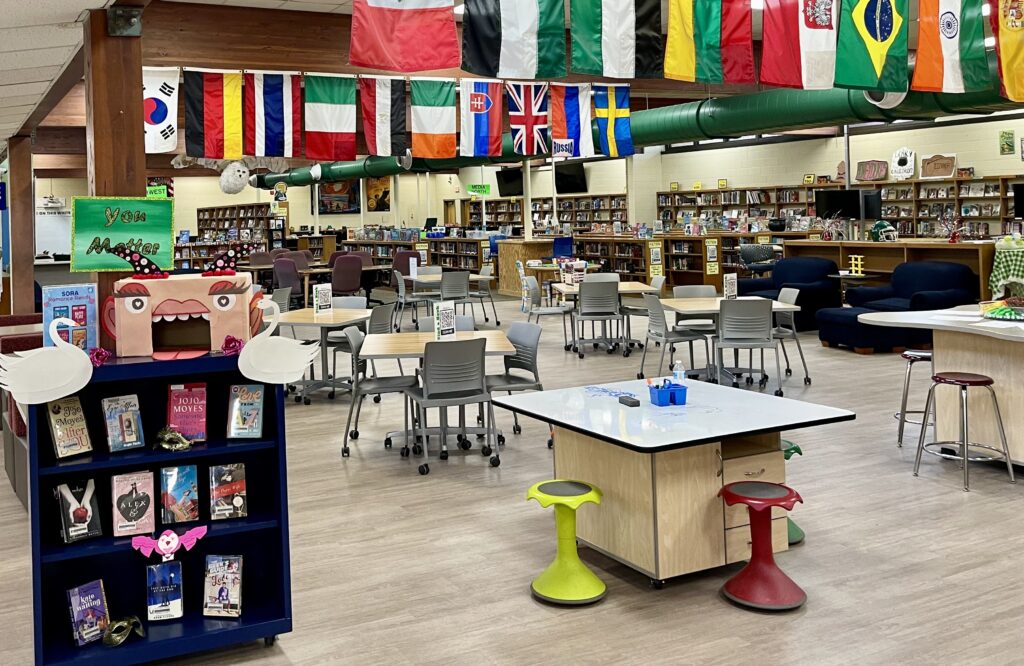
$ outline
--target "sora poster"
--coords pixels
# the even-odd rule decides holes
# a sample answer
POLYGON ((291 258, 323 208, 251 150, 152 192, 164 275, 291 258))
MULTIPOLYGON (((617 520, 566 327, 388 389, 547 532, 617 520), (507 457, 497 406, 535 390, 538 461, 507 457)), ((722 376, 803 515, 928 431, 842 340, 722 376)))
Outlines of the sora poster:
POLYGON ((391 177, 387 176, 378 178, 365 178, 367 212, 374 212, 381 213, 390 212, 390 201, 391 177))
POLYGON ((358 214, 360 210, 360 180, 356 180, 325 183, 321 183, 319 187, 319 214, 358 214))

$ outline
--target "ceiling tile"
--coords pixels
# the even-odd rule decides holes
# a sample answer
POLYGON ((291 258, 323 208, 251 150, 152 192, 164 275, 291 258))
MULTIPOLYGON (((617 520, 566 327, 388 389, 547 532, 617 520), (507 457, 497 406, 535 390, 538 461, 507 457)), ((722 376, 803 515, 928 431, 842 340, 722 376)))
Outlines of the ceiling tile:
POLYGON ((35 106, 19 106, 21 107, 0 108, 0 124, 16 122, 21 122, 30 114, 34 107, 35 106))
POLYGON ((42 82, 24 83, 8 85, 0 85, 0 100, 11 96, 30 95, 35 94, 42 95, 50 88, 51 81, 42 82))
POLYGON ((15 28, 0 28, 0 52, 59 47, 76 46, 82 42, 83 34, 82 24, 72 22, 52 25, 15 28))
POLYGON ((3 3, 2 27, 7 28, 65 23, 77 21, 82 13, 87 10, 104 8, 108 0, 15 0, 3 3))
POLYGON ((28 95, 4 96, 0 101, 0 108, 7 107, 27 105, 35 106, 41 98, 41 95, 37 94, 28 95))
POLYGON ((63 67, 59 66, 51 66, 47 67, 35 67, 11 70, 6 71, 0 70, 0 85, 45 81, 47 82, 53 79, 62 71, 63 67))
POLYGON ((12 70, 51 66, 62 66, 69 60, 76 50, 75 46, 65 46, 63 47, 37 49, 17 51, 0 52, 0 70, 12 70))

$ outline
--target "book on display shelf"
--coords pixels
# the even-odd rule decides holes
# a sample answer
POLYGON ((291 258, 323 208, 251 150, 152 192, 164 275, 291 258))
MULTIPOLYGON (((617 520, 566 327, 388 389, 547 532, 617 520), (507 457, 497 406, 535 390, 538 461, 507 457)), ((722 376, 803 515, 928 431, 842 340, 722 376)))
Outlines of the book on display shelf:
POLYGON ((173 561, 147 566, 147 616, 149 621, 156 621, 181 618, 183 614, 182 569, 180 561, 173 561))
POLYGON ((81 403, 77 396, 70 396, 47 403, 47 413, 55 451, 57 458, 64 458, 85 453, 92 451, 91 441, 81 403))
POLYGON ((242 600, 242 556, 226 555, 207 555, 204 588, 203 612, 204 616, 225 617, 240 617, 242 600))
POLYGON ((67 590, 68 602, 74 636, 77 645, 82 646, 100 639, 109 623, 109 616, 103 583, 102 578, 67 590))
MULTIPOLYGON (((59 318, 66 318, 76 322, 74 327, 62 326, 58 328, 58 336, 64 341, 85 350, 98 346, 97 284, 63 284, 42 287, 43 330, 47 332, 52 321, 59 318)), ((55 346, 48 335, 44 335, 44 346, 55 346)))
POLYGON ((102 535, 99 501, 95 493, 95 484, 93 478, 83 482, 71 482, 58 485, 54 490, 54 494, 59 506, 62 536, 64 543, 72 543, 80 540, 102 535))
POLYGON ((228 464, 211 466, 209 470, 210 488, 210 519, 214 520, 247 517, 245 465, 242 463, 228 464))
POLYGON ((169 386, 167 419, 169 427, 193 442, 206 440, 206 383, 189 383, 187 384, 173 384, 169 386))
POLYGON ((142 447, 144 443, 139 402, 137 394, 104 398, 101 401, 107 431, 108 445, 111 452, 115 452, 142 447))
POLYGON ((161 490, 162 524, 167 525, 198 520, 199 512, 197 469, 195 465, 161 468, 161 490))
POLYGON ((144 471, 112 476, 112 487, 113 515, 113 533, 115 537, 151 533, 155 528, 154 481, 153 472, 144 471))
POLYGON ((227 438, 258 438, 262 437, 264 385, 247 384, 243 385, 232 385, 230 389, 228 411, 228 419, 227 438))

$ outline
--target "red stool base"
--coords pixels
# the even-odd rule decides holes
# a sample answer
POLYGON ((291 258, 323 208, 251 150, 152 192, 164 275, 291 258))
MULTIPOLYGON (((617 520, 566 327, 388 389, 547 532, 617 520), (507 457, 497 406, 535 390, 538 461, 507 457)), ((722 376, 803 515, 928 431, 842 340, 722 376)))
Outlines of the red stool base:
POLYGON ((721 591, 726 598, 739 605, 760 610, 779 611, 797 609, 806 602, 806 593, 781 570, 773 562, 767 563, 752 560, 738 573, 724 584, 721 591))

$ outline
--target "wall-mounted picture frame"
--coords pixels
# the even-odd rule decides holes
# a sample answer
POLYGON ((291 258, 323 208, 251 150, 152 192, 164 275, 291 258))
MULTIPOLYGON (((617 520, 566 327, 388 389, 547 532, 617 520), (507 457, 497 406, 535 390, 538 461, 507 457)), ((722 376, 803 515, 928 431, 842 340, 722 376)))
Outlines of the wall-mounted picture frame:
POLYGON ((804 174, 803 179, 803 184, 810 185, 815 184, 816 180, 816 174, 804 174))
POLYGON ((317 203, 320 215, 343 214, 358 214, 360 210, 360 179, 354 179, 349 181, 329 182, 319 184, 319 193, 317 199, 317 203))
POLYGON ((999 139, 999 155, 1014 155, 1015 139, 1015 130, 1000 130, 998 135, 999 139))
POLYGON ((367 212, 385 213, 391 211, 391 201, 392 179, 390 176, 375 178, 365 178, 366 202, 367 212))

